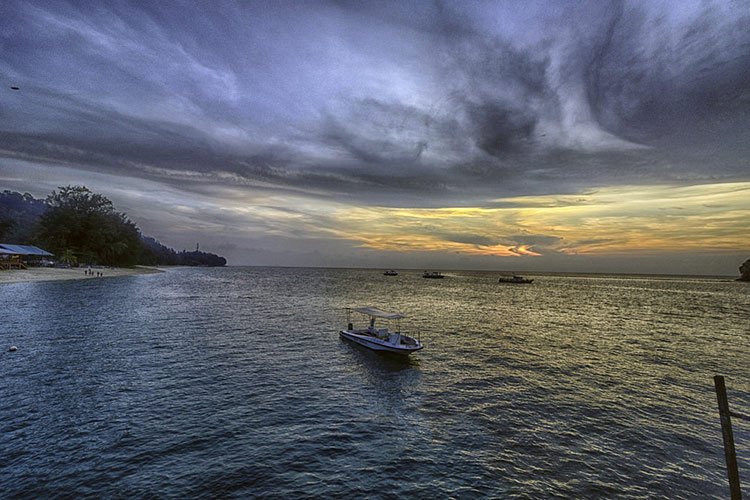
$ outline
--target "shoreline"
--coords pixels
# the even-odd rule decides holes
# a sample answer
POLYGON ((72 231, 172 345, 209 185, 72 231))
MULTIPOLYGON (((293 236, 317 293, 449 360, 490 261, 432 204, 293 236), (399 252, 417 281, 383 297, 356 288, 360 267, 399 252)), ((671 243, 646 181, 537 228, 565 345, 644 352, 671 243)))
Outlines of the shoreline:
POLYGON ((103 279, 122 276, 133 276, 160 273, 165 271, 159 268, 143 266, 136 266, 132 268, 91 268, 96 272, 102 272, 104 276, 89 276, 83 273, 87 268, 72 268, 68 269, 56 268, 31 268, 24 270, 12 270, 0 271, 0 285, 5 284, 71 280, 103 279))

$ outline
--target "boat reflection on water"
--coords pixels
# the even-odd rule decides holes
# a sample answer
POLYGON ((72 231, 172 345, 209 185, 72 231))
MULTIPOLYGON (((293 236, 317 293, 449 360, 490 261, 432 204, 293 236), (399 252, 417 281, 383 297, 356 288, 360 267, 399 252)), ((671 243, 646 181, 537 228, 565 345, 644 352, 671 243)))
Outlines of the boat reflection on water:
POLYGON ((403 419, 409 420, 414 425, 415 408, 421 406, 421 367, 419 358, 407 356, 401 356, 369 350, 351 340, 341 337, 341 347, 351 355, 351 363, 347 363, 346 369, 350 371, 349 376, 350 383, 347 390, 353 390, 370 401, 373 406, 380 408, 377 413, 388 420, 400 421, 403 425, 403 419))
POLYGON ((340 337, 341 343, 348 347, 353 357, 370 371, 377 371, 383 373, 399 372, 407 369, 420 367, 420 361, 418 357, 404 356, 382 351, 375 351, 364 348, 357 343, 345 337, 340 337))

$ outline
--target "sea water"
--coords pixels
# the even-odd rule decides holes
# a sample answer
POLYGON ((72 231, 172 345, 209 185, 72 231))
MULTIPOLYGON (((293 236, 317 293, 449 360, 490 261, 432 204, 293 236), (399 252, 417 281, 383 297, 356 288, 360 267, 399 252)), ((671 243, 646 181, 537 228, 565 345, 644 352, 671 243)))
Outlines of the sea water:
MULTIPOLYGON (((732 410, 750 415, 750 285, 719 278, 536 275, 532 285, 499 284, 495 272, 448 272, 443 280, 423 280, 420 269, 389 278, 377 270, 233 268, 173 269, 161 274, 94 280, 0 285, 0 496, 160 496, 465 498, 480 497, 551 497, 688 498, 727 497, 728 490, 713 375, 725 374, 732 410), (346 326, 345 307, 368 305, 406 313, 401 329, 421 339, 426 348, 405 360, 379 355, 340 339, 337 331, 346 326)), ((750 495, 750 423, 735 420, 734 433, 744 489, 750 495)))

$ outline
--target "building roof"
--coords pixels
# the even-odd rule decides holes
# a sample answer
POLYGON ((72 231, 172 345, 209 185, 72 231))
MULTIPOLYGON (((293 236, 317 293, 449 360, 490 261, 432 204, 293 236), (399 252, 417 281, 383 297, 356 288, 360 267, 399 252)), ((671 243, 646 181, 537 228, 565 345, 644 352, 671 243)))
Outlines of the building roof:
POLYGON ((46 251, 35 246, 23 245, 16 245, 0 243, 0 253, 6 254, 21 255, 53 256, 53 254, 46 251))

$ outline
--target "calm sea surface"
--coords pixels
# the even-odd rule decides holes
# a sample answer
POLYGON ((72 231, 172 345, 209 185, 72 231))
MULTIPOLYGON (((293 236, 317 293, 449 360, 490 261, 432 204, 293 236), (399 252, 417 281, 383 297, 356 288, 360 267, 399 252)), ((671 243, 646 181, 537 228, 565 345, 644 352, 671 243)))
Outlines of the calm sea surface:
MULTIPOLYGON (((381 271, 271 268, 225 268, 217 269, 174 269, 163 274, 98 280, 0 285, 0 497, 97 496, 163 496, 457 498, 487 497, 566 498, 700 498, 729 496, 712 376, 724 373, 733 410, 750 414, 750 285, 717 279, 598 276, 538 276, 532 285, 502 285, 494 273, 452 272, 443 280, 425 280, 417 270, 386 278, 381 271), (420 335, 427 348, 406 361, 376 355, 337 337, 346 320, 344 306, 371 305, 407 313, 403 329, 420 335)), ((750 422, 733 421, 744 494, 750 497, 750 422)))

